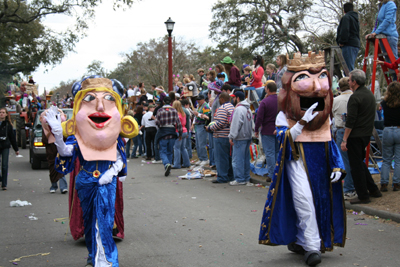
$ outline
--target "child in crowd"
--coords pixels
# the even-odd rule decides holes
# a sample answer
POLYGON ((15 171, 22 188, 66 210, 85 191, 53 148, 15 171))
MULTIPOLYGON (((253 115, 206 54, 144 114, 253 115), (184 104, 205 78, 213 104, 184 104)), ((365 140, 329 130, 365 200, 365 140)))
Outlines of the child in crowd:
POLYGON ((217 79, 223 81, 224 83, 225 79, 225 74, 221 73, 217 74, 217 79))
POLYGON ((241 80, 242 80, 242 85, 246 85, 246 86, 248 85, 246 81, 245 80, 248 76, 251 79, 252 68, 250 66, 246 66, 248 67, 245 67, 243 71, 244 73, 244 74, 241 80))

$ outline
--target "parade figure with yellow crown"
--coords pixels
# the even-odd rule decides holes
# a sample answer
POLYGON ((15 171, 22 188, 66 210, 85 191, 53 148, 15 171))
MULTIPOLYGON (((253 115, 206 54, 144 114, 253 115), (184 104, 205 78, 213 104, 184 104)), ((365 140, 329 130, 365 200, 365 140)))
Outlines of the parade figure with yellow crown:
POLYGON ((321 252, 330 251, 336 246, 344 247, 346 236, 346 218, 341 181, 345 177, 344 165, 337 146, 332 138, 330 127, 330 118, 333 99, 330 78, 326 69, 323 55, 310 52, 307 56, 296 54, 293 59, 289 60, 288 69, 282 77, 282 87, 279 92, 278 105, 279 112, 276 121, 276 128, 280 149, 266 203, 260 228, 259 243, 267 245, 287 245, 290 251, 304 255, 305 262, 310 266, 314 266, 321 262, 321 252))
POLYGON ((119 267, 117 248, 112 236, 113 231, 117 180, 124 181, 127 175, 126 160, 123 137, 132 138, 138 134, 138 124, 129 116, 124 117, 121 102, 121 98, 123 91, 123 86, 119 81, 106 79, 99 76, 91 76, 73 84, 72 93, 74 97, 73 117, 62 124, 57 108, 53 107, 46 112, 45 118, 54 136, 58 152, 55 163, 56 170, 61 173, 66 174, 74 170, 74 163, 77 158, 81 167, 76 179, 75 187, 77 191, 83 213, 85 239, 89 254, 88 266, 93 265, 97 267, 110 266, 119 267), (63 136, 67 137, 66 142, 63 141, 63 136))

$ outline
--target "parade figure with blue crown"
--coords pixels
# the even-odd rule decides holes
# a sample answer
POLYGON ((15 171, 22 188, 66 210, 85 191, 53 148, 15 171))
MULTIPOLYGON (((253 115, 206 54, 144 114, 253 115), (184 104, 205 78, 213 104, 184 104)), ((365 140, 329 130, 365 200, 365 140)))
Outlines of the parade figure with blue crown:
POLYGON ((274 171, 274 175, 269 189, 260 229, 259 243, 267 245, 287 245, 290 251, 304 255, 305 262, 310 266, 314 266, 321 262, 321 252, 330 251, 336 246, 344 247, 346 236, 346 213, 343 196, 341 180, 345 177, 344 165, 337 146, 333 140, 330 128, 330 121, 333 98, 330 78, 326 69, 323 54, 310 53, 307 55, 295 54, 293 59, 289 60, 288 69, 282 77, 282 85, 278 97, 278 106, 279 112, 276 119, 276 129, 280 147, 278 158, 274 171))
POLYGON ((117 179, 124 181, 127 175, 126 160, 123 137, 132 138, 138 134, 138 126, 135 120, 129 116, 124 117, 121 102, 123 87, 119 81, 103 78, 99 76, 91 76, 73 84, 72 93, 74 97, 73 117, 62 124, 57 107, 52 107, 46 113, 45 118, 54 136, 58 152, 55 163, 55 167, 58 172, 66 174, 74 170, 75 160, 78 159, 81 167, 76 179, 75 187, 77 191, 83 213, 85 241, 89 254, 87 266, 103 267, 107 266, 118 267, 118 251, 112 236, 113 232, 117 179), (63 135, 67 138, 65 143, 63 139, 63 135))

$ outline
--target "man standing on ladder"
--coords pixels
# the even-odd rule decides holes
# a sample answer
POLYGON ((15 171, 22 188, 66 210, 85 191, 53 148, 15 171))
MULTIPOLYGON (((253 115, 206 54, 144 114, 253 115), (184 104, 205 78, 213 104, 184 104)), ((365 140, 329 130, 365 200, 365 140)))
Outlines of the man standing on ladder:
POLYGON ((341 19, 339 25, 337 29, 337 37, 336 39, 337 43, 341 48, 344 59, 349 70, 351 72, 354 68, 355 61, 360 47, 360 29, 358 17, 358 13, 353 10, 353 3, 345 3, 343 7, 345 15, 341 19))

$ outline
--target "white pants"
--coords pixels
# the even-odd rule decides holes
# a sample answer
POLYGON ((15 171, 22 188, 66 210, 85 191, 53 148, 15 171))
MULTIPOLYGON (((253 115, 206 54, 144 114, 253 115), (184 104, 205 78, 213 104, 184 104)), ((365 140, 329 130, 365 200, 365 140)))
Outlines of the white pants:
POLYGON ((297 216, 297 220, 296 224, 297 228, 297 244, 302 246, 307 251, 320 251, 320 238, 313 199, 311 189, 301 156, 300 159, 296 161, 294 160, 286 161, 285 165, 292 192, 294 206, 297 216))

